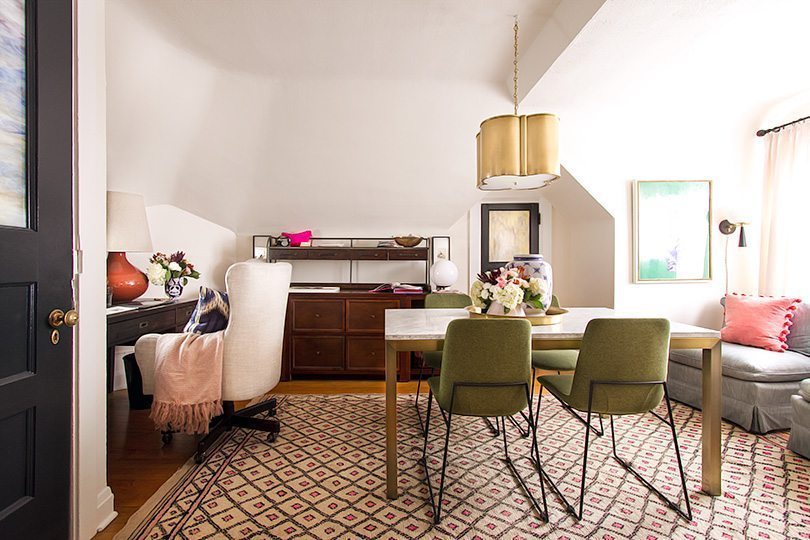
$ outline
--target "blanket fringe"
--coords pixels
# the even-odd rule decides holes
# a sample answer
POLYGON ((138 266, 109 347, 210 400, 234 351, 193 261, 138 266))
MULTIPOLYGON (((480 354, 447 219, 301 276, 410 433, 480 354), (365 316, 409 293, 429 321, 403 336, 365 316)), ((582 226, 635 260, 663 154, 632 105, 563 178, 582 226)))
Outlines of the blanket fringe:
POLYGON ((158 430, 178 432, 189 434, 208 434, 210 421, 215 417, 223 414, 223 410, 221 400, 216 401, 188 404, 159 401, 154 401, 151 408, 150 417, 158 430))

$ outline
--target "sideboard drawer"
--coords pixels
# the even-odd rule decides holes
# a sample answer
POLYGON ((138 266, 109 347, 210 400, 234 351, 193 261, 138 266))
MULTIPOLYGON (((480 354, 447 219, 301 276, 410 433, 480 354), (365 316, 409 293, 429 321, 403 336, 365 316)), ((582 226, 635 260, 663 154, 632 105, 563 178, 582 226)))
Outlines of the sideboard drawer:
POLYGON ((347 325, 349 331, 376 332, 383 332, 385 323, 385 310, 399 308, 399 302, 394 300, 349 300, 347 303, 347 325))
POLYGON ((179 326, 185 326, 189 320, 193 312, 196 307, 196 304, 193 305, 181 307, 175 310, 176 316, 176 324, 179 326))
POLYGON ((390 249, 388 254, 390 260, 427 260, 428 252, 427 248, 402 248, 400 249, 390 249))
POLYGON ((293 331, 300 331, 315 330, 340 331, 344 330, 344 304, 343 300, 321 300, 295 299, 293 302, 293 331))
POLYGON ((283 260, 306 259, 310 258, 308 250, 300 249, 296 247, 290 247, 288 248, 270 248, 268 251, 268 260, 283 260))
POLYGON ((347 340, 347 353, 346 366, 347 370, 364 370, 362 371, 375 370, 384 371, 385 367, 385 342, 382 338, 372 337, 349 337, 347 340))
POLYGON ((107 342, 111 344, 124 343, 135 340, 139 337, 146 334, 173 331, 176 325, 176 310, 168 310, 156 314, 109 324, 107 342))
POLYGON ((344 337, 318 337, 297 336, 293 337, 293 370, 344 370, 344 337))
POLYGON ((324 260, 345 260, 345 253, 339 250, 326 248, 320 248, 314 249, 314 248, 309 251, 309 259, 324 260))
POLYGON ((356 249, 352 251, 351 256, 352 260, 380 260, 384 261, 388 259, 387 251, 384 249, 378 249, 370 248, 368 249, 356 249))

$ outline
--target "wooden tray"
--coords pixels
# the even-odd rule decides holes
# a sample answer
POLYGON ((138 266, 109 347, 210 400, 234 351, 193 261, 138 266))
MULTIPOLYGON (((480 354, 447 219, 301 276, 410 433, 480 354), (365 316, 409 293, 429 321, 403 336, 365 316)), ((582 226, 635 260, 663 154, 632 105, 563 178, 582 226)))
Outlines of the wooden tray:
POLYGON ((498 315, 482 313, 480 308, 473 306, 469 306, 466 308, 470 313, 470 318, 495 319, 503 318, 512 319, 524 319, 529 320, 532 326, 554 325, 562 322, 562 316, 569 311, 562 308, 553 306, 548 309, 545 315, 538 315, 534 316, 530 315, 522 316, 502 315, 498 315))

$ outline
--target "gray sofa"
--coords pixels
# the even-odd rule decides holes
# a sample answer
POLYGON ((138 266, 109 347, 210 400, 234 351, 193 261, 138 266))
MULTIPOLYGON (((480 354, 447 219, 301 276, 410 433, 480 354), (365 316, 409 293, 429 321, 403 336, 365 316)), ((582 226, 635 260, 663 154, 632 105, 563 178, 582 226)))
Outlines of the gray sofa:
MULTIPOLYGON (((754 433, 765 433, 769 431, 790 428, 792 415, 791 396, 798 393, 800 381, 810 377, 810 304, 803 303, 797 311, 788 341, 789 350, 782 352, 774 352, 732 343, 722 343, 723 378, 722 383, 722 417, 754 433)), ((670 355, 668 381, 670 398, 701 409, 702 355, 700 350, 671 350, 670 355)))

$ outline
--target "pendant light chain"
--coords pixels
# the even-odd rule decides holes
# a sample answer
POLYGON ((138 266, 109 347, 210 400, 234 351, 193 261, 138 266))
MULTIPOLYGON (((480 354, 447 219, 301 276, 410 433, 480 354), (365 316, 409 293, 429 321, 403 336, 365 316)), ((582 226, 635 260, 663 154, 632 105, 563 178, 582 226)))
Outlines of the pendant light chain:
POLYGON ((517 116, 518 112, 518 29, 519 31, 518 22, 518 16, 515 14, 514 33, 514 58, 513 63, 514 67, 513 86, 514 115, 517 116))

